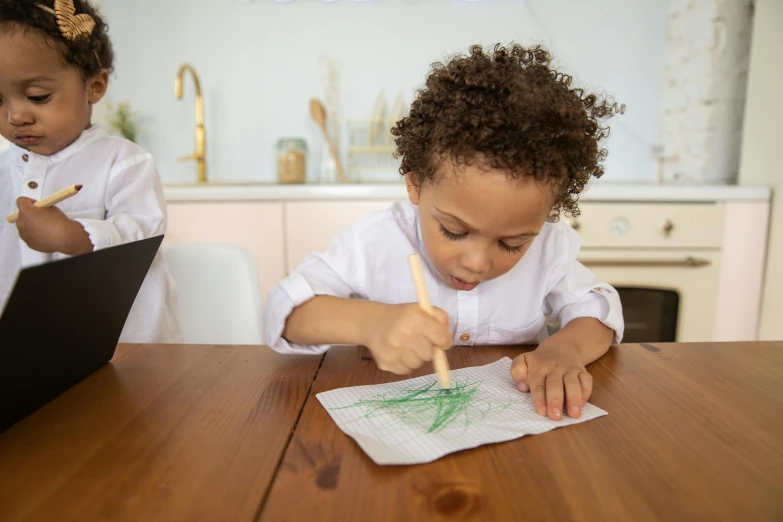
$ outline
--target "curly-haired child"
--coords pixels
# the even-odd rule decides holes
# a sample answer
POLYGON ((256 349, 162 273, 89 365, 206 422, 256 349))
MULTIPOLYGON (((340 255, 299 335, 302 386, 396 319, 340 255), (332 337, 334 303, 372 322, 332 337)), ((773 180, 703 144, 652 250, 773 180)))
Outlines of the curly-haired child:
MULTIPOLYGON (((100 127, 91 123, 93 106, 105 96, 114 57, 105 22, 86 0, 0 0, 0 134, 12 144, 0 154, 0 215, 5 216, 19 209, 17 224, 0 222, 0 307, 6 302, 20 268, 163 234, 166 226, 166 209, 159 177, 150 154, 129 141, 107 135, 100 127), (32 203, 76 183, 84 186, 79 194, 54 208, 37 208, 32 203)), ((121 336, 121 342, 181 342, 175 285, 159 253, 139 293, 121 336)))
POLYGON ((551 57, 543 48, 497 47, 488 52, 477 46, 446 64, 435 64, 409 112, 393 129, 409 200, 368 216, 341 233, 325 253, 308 256, 299 268, 270 292, 264 319, 268 345, 280 352, 322 352, 331 344, 367 345, 380 369, 405 374, 432 359, 435 348, 447 349, 453 345, 533 344, 544 338, 536 350, 516 357, 511 374, 521 392, 531 392, 538 412, 556 421, 565 414, 577 418, 591 393, 592 380, 585 367, 621 340, 624 326, 619 294, 576 260, 581 240, 569 225, 557 221, 561 212, 578 216, 577 198, 591 177, 601 177, 605 150, 599 145, 609 132, 601 123, 619 110, 615 105, 571 87, 571 78, 550 68, 551 57), (434 318, 419 310, 406 256, 421 253, 431 300, 438 309, 434 318), (562 324, 559 332, 546 337, 547 319, 562 324))

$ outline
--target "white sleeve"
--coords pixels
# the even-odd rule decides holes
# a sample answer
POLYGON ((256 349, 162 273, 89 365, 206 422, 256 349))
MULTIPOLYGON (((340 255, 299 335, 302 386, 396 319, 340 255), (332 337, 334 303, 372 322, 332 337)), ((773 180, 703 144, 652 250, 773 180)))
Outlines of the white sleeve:
POLYGON ((358 228, 354 226, 342 232, 332 243, 325 253, 313 254, 307 257, 296 271, 278 283, 269 293, 264 310, 264 328, 266 344, 277 352, 284 353, 295 353, 318 354, 325 352, 330 345, 300 345, 288 342, 282 336, 288 317, 294 309, 318 295, 326 295, 344 298, 365 297, 366 256, 359 237, 358 228))
POLYGON ((113 168, 107 185, 105 206, 107 210, 106 219, 77 219, 87 232, 96 250, 107 248, 164 234, 166 227, 166 207, 160 180, 151 155, 145 152, 136 155, 120 163, 113 168))
POLYGON ((577 256, 581 242, 576 232, 569 230, 564 237, 559 238, 560 243, 558 251, 562 252, 561 262, 552 274, 552 286, 545 299, 545 312, 564 326, 574 319, 582 317, 595 318, 614 331, 613 345, 620 344, 624 331, 624 322, 619 294, 612 286, 599 279, 588 269, 577 260, 577 256))

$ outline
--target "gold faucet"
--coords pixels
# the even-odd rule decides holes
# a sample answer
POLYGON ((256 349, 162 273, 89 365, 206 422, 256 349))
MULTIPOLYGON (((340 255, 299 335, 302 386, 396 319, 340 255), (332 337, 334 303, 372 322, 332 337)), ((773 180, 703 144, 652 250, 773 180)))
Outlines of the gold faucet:
POLYGON ((196 94, 196 127, 195 132, 196 146, 196 150, 193 154, 179 158, 179 161, 184 161, 195 160, 197 165, 198 183, 207 183, 207 179, 205 157, 205 140, 204 117, 204 110, 203 97, 199 78, 195 70, 192 66, 186 64, 181 66, 175 80, 175 94, 177 98, 181 100, 183 96, 183 77, 186 72, 190 72, 195 84, 196 94))

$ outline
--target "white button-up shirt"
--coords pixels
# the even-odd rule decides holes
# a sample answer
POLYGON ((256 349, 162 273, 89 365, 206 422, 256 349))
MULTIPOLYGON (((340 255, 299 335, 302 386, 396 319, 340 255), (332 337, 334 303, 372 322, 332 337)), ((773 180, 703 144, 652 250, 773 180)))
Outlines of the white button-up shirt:
MULTIPOLYGON (((83 188, 77 195, 57 205, 67 216, 83 225, 96 250, 161 235, 166 230, 166 206, 159 177, 150 154, 129 141, 107 135, 99 126, 93 126, 64 150, 49 156, 38 155, 12 144, 0 153, 0 305, 5 306, 20 269, 65 258, 64 254, 44 254, 31 249, 20 239, 16 225, 7 223, 4 217, 16 210, 16 199, 22 196, 39 200, 71 185, 82 184, 83 188)), ((139 293, 119 341, 137 343, 174 343, 183 341, 178 319, 178 302, 175 284, 160 253, 156 257, 139 293)))
POLYGON ((415 303, 417 298, 407 259, 410 254, 419 253, 424 260, 425 279, 432 303, 449 314, 455 345, 534 344, 547 336, 547 323, 564 325, 575 318, 588 317, 596 318, 615 332, 613 344, 620 343, 624 327, 620 298, 615 289, 597 278, 576 259, 581 243, 578 234, 565 223, 546 224, 524 256, 514 268, 499 278, 479 284, 473 291, 458 291, 449 287, 436 276, 427 259, 421 241, 418 208, 407 201, 396 203, 388 209, 370 214, 340 234, 325 253, 309 255, 297 270, 278 284, 269 294, 264 314, 266 343, 275 350, 284 353, 321 353, 329 346, 306 346, 290 343, 282 337, 286 320, 292 310, 317 295, 361 298, 390 304, 415 303))

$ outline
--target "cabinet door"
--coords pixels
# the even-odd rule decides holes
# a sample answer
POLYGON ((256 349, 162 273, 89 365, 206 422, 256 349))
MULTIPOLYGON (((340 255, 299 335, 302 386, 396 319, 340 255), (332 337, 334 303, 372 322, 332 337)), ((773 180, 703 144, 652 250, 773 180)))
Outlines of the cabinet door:
POLYGON ((213 203, 196 203, 174 202, 168 204, 169 223, 165 241, 172 244, 195 243, 219 243, 240 245, 248 249, 255 257, 258 265, 260 286, 265 299, 268 292, 284 275, 283 204, 278 202, 264 203, 251 202, 213 203))
POLYGON ((286 267, 287 273, 295 269, 308 254, 315 252, 323 252, 340 232, 367 214, 375 211, 384 209, 393 204, 394 200, 376 200, 374 201, 311 201, 291 202, 285 203, 286 243, 286 267))
POLYGON ((718 286, 718 299, 714 340, 718 342, 743 341, 757 340, 759 336, 759 325, 761 314, 764 283, 765 264, 767 257, 768 228, 770 204, 765 201, 732 201, 726 203, 726 214, 724 236, 725 247, 722 252, 722 267, 718 286))

